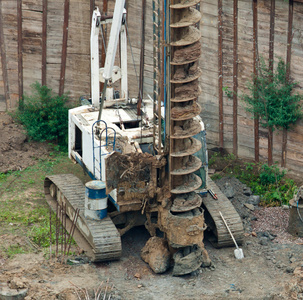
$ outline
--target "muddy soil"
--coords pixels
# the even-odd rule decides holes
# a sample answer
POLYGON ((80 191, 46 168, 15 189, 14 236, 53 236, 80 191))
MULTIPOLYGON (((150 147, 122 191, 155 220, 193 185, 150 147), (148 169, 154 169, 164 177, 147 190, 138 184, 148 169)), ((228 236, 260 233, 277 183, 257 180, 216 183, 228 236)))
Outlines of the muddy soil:
MULTIPOLYGON (((107 286, 107 294, 111 295, 111 299, 124 299, 128 300, 177 299, 183 300, 202 299, 303 299, 303 249, 302 240, 284 236, 287 223, 287 211, 278 210, 268 213, 269 218, 283 216, 281 222, 269 223, 264 227, 264 220, 262 216, 263 208, 251 203, 249 189, 234 179, 228 178, 222 178, 217 183, 236 208, 244 223, 245 233, 244 242, 242 246, 245 258, 241 260, 237 260, 234 255, 234 247, 220 249, 216 249, 205 239, 205 246, 212 261, 212 266, 208 268, 202 268, 190 275, 174 277, 171 269, 161 275, 156 275, 140 257, 140 251, 149 238, 149 234, 144 227, 134 228, 122 237, 123 252, 121 260, 95 264, 88 263, 82 256, 70 257, 70 264, 62 264, 54 259, 50 260, 46 258, 48 249, 42 251, 38 249, 29 254, 19 254, 10 259, 0 255, 0 288, 7 286, 20 290, 25 289, 27 294, 25 300, 52 299, 87 299, 82 292, 86 289, 93 300, 93 291, 99 287, 101 283, 103 288, 107 286), (278 238, 283 235, 283 239, 278 238)), ((0 172, 22 168, 35 163, 36 159, 42 155, 47 154, 47 147, 27 142, 21 127, 11 121, 7 115, 0 115, 1 149, 0 172)), ((0 232, 0 248, 10 244, 24 244, 28 242, 23 236, 18 237, 18 227, 13 234, 0 232)), ((39 192, 43 191, 42 185, 39 192)))

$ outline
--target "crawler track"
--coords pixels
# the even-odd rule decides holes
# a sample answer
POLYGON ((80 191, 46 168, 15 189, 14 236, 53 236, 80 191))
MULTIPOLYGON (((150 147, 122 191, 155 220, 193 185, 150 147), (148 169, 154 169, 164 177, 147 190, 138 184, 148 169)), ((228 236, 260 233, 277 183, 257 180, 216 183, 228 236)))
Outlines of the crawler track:
POLYGON ((205 216, 206 222, 213 234, 211 241, 217 248, 229 246, 234 246, 233 241, 220 216, 219 211, 222 213, 236 240, 238 244, 242 244, 244 236, 243 225, 241 218, 230 201, 221 191, 213 181, 208 177, 208 188, 212 190, 217 195, 218 199, 216 201, 208 192, 207 197, 203 198, 203 205, 205 209, 205 216))
POLYGON ((122 250, 120 234, 110 218, 108 216, 102 220, 90 220, 84 217, 85 187, 81 181, 75 176, 71 174, 65 174, 61 175, 55 175, 46 177, 44 183, 45 196, 48 203, 55 212, 57 204, 66 204, 67 222, 66 230, 70 232, 71 225, 71 221, 74 217, 76 209, 80 209, 79 216, 77 222, 77 228, 74 234, 74 238, 78 245, 80 247, 84 250, 89 258, 94 262, 119 259, 121 255, 122 250))

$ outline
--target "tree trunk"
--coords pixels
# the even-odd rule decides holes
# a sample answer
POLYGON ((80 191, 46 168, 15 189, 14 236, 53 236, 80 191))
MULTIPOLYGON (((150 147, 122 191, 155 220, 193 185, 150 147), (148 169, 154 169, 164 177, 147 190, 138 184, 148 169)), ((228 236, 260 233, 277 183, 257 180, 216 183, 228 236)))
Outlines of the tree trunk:
POLYGON ((286 162, 287 146, 287 129, 285 128, 283 128, 282 145, 282 152, 281 167, 286 167, 286 162))

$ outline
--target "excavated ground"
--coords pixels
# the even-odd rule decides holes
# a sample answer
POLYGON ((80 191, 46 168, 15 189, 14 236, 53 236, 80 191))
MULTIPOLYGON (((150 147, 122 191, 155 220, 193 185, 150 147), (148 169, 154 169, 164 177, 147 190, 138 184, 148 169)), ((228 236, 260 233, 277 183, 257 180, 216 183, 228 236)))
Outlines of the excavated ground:
MULTIPOLYGON (((81 294, 79 288, 86 289, 94 300, 93 291, 103 282, 102 287, 108 286, 112 299, 142 299, 146 300, 157 299, 207 299, 303 299, 303 250, 302 239, 296 239, 286 233, 288 211, 280 208, 264 209, 252 202, 249 189, 233 178, 225 177, 216 182, 234 205, 241 216, 244 224, 245 232, 244 242, 242 246, 245 258, 241 261, 234 258, 234 248, 215 249, 206 239, 205 244, 213 264, 210 268, 201 268, 193 274, 180 277, 173 277, 171 269, 167 272, 161 275, 154 274, 149 267, 140 257, 140 251, 150 236, 143 227, 135 228, 122 237, 123 251, 122 258, 118 261, 95 264, 88 263, 82 257, 73 257, 70 265, 63 265, 54 260, 47 260, 43 252, 38 251, 27 254, 19 254, 12 258, 7 258, 1 253, 1 249, 11 244, 26 244, 23 231, 19 233, 17 226, 13 234, 5 232, 0 228, 0 287, 8 285, 12 288, 27 289, 26 300, 41 299, 88 299, 83 295, 78 297, 76 291, 81 294)), ((0 166, 0 172, 21 169, 35 163, 37 158, 47 153, 47 146, 40 144, 31 144, 27 143, 22 129, 5 114, 0 114, 1 153, 0 166)), ((0 195, 0 201, 4 201, 6 195, 0 195)), ((42 188, 31 193, 42 192, 42 188)))
POLYGON ((13 121, 13 118, 9 115, 5 113, 0 113, 0 173, 6 173, 9 171, 16 171, 21 170, 31 165, 35 164, 38 159, 48 154, 49 150, 49 146, 45 143, 28 142, 26 134, 21 125, 13 121))

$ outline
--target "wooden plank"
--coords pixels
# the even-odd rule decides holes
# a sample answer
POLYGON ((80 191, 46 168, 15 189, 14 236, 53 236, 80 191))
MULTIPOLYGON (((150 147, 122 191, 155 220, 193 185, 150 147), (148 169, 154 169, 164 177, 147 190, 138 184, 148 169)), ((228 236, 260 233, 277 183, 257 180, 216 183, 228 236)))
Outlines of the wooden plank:
POLYGON ((59 90, 59 95, 62 95, 64 92, 65 77, 66 67, 67 48, 68 34, 69 12, 69 10, 70 0, 65 0, 64 9, 64 14, 63 33, 62 51, 61 58, 61 67, 60 78, 59 83, 60 81, 59 90))
POLYGON ((22 47, 23 43, 22 38, 22 0, 17 0, 17 10, 18 30, 18 87, 19 99, 23 97, 23 66, 22 47))
POLYGON ((4 90, 4 97, 6 105, 6 109, 9 109, 10 107, 9 88, 8 82, 7 65, 7 60, 6 56, 4 34, 3 25, 2 2, 0 2, 0 44, 1 58, 2 74, 4 90))
POLYGON ((43 8, 42 27, 42 71, 42 84, 43 86, 47 84, 47 77, 46 79, 47 74, 46 71, 47 71, 46 67, 47 61, 47 16, 48 4, 48 0, 43 0, 43 8))
POLYGON ((222 0, 218 0, 218 68, 219 72, 218 81, 219 106, 219 145, 222 149, 224 146, 224 132, 223 113, 224 115, 223 106, 223 53, 222 49, 223 43, 223 33, 222 26, 223 28, 222 11, 222 0))
MULTIPOLYGON (((254 76, 257 76, 257 70, 258 50, 258 0, 253 0, 253 70, 254 76)), ((254 127, 254 137, 255 161, 259 163, 259 120, 257 116, 255 116, 254 127)))
POLYGON ((42 73, 41 69, 42 65, 42 38, 43 16, 43 5, 42 1, 26 1, 22 0, 22 54, 23 76, 23 91, 30 91, 31 85, 35 82, 41 82, 42 73))
POLYGON ((233 122, 233 153, 236 157, 238 154, 238 0, 234 0, 233 7, 233 117, 234 115, 233 122))

